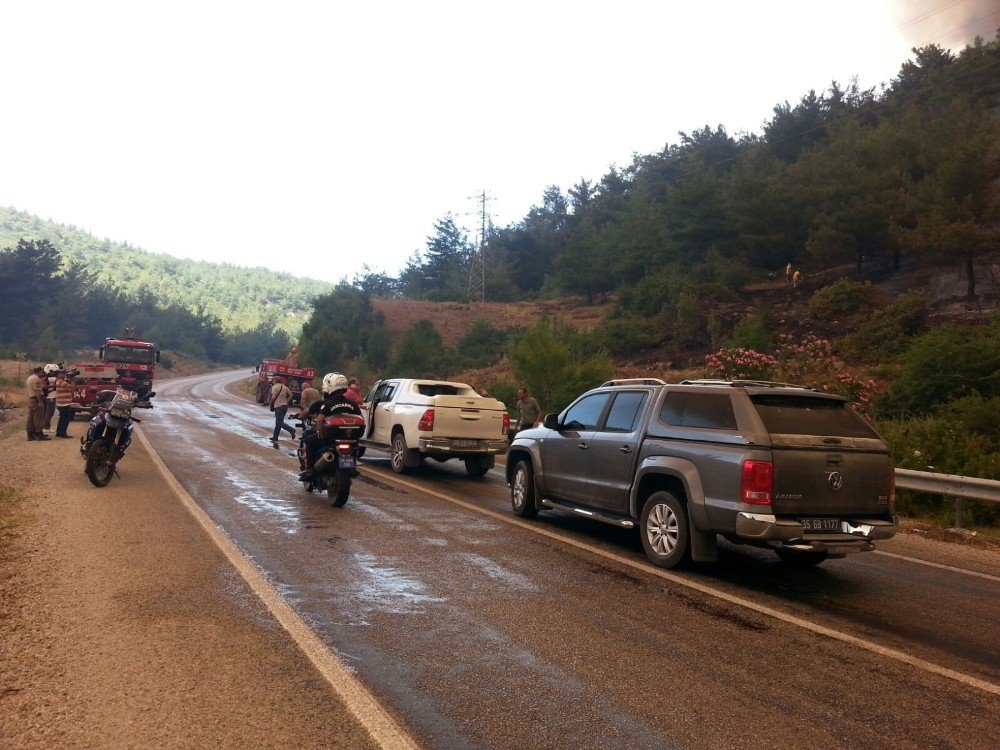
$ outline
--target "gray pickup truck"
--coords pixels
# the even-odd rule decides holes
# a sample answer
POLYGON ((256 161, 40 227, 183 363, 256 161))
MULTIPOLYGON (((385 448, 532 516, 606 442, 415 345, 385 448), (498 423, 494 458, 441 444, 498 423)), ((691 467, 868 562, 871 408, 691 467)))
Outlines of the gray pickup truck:
POLYGON ((638 527, 646 555, 656 565, 670 569, 686 560, 715 561, 718 535, 732 542, 770 548, 785 562, 808 566, 874 548, 873 541, 894 535, 894 471, 887 445, 844 398, 799 386, 756 381, 691 380, 671 385, 657 379, 613 380, 580 396, 559 415, 546 415, 543 426, 518 433, 508 452, 506 474, 515 515, 532 518, 542 509, 558 509, 626 528, 638 527))

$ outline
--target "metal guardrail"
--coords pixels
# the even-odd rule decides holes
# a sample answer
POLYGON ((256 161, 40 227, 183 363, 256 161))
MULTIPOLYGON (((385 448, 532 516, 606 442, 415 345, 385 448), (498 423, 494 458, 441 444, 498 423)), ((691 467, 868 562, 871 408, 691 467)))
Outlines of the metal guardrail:
POLYGON ((916 491, 947 496, 955 498, 955 527, 962 528, 963 500, 972 499, 993 502, 1000 502, 1000 481, 978 478, 903 469, 895 469, 896 489, 916 491))

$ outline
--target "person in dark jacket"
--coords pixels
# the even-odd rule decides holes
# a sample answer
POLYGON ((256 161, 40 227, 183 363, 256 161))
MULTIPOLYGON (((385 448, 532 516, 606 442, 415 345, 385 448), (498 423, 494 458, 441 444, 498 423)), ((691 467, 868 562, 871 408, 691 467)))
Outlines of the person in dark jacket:
POLYGON ((348 381, 344 374, 333 372, 324 376, 322 385, 323 399, 312 404, 309 410, 309 416, 316 420, 316 429, 307 431, 303 438, 305 467, 298 479, 307 479, 312 476, 312 469, 317 451, 329 438, 324 432, 324 419, 317 419, 339 414, 363 415, 360 407, 347 397, 348 381))

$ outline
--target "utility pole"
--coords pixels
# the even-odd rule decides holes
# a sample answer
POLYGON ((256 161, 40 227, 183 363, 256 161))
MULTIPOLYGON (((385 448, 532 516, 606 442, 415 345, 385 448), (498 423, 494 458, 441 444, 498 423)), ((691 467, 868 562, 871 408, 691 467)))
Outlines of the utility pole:
POLYGON ((469 273, 468 296, 470 302, 485 302, 487 257, 487 226, 492 224, 487 213, 487 203, 489 198, 484 188, 482 192, 472 197, 480 202, 480 226, 478 247, 473 247, 470 253, 469 264, 469 273))

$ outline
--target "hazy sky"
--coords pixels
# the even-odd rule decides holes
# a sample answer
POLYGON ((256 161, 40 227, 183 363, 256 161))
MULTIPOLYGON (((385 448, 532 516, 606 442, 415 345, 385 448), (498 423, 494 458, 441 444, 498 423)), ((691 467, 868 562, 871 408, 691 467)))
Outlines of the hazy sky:
POLYGON ((990 41, 1000 23, 1000 0, 717 0, 713 2, 552 0, 329 2, 182 1, 167 2, 8 2, 0 3, 0 98, 0 203, 154 252, 279 270, 335 281, 367 264, 395 275, 432 232, 434 221, 451 211, 462 223, 476 224, 474 194, 486 189, 495 225, 519 221, 550 184, 564 189, 678 141, 677 132, 721 124, 732 134, 758 132, 776 104, 857 76, 863 88, 890 81, 913 47, 933 42, 958 50, 978 33, 990 41))

